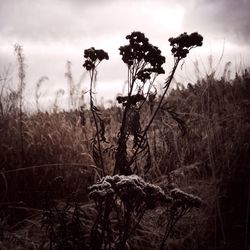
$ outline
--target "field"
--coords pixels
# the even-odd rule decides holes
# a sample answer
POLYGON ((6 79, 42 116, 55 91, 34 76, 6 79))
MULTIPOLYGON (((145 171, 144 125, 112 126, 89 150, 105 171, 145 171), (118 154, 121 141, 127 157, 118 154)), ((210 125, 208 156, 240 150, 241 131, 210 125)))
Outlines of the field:
MULTIPOLYGON (((155 95, 153 99, 138 99, 128 108, 128 99, 121 99, 110 108, 96 107, 94 103, 90 103, 90 108, 83 107, 69 111, 42 112, 38 110, 30 114, 23 112, 19 100, 23 98, 21 92, 6 92, 1 94, 0 145, 0 160, 1 164, 0 181, 0 249, 167 249, 171 250, 192 249, 231 250, 250 249, 250 221, 249 217, 250 207, 250 73, 248 69, 239 73, 232 80, 228 76, 228 70, 226 66, 223 76, 218 80, 211 74, 197 80, 195 85, 184 86, 180 84, 163 98, 163 104, 155 116, 147 131, 146 139, 139 127, 147 126, 148 117, 158 106, 161 101, 161 95, 155 95), (123 156, 124 151, 129 159, 135 158, 131 168, 125 168, 123 156), (120 129, 124 122, 124 112, 127 108, 128 115, 124 131, 120 129), (138 114, 133 107, 142 102, 143 106, 138 114), (147 193, 140 194, 142 188, 145 193, 146 188, 151 188, 152 196, 147 193), (163 191, 171 201, 161 197, 163 191), (112 183, 118 189, 109 189, 112 183), (121 133, 129 131, 123 139, 121 133), (126 142, 126 150, 120 146, 126 142), (107 175, 110 179, 100 180, 107 175), (150 198, 145 201, 145 195, 150 198), (124 165, 124 170, 119 166, 124 165)), ((19 74, 21 90, 23 76, 19 74)))

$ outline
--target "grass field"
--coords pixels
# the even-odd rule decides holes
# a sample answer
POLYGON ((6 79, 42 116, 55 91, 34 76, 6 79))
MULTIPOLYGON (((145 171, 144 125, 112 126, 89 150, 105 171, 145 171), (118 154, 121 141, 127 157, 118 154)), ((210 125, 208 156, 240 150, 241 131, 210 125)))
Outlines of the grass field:
MULTIPOLYGON (((164 100, 167 106, 159 111, 148 132, 148 138, 152 164, 148 172, 142 175, 146 181, 160 187, 165 191, 170 188, 177 188, 201 198, 202 202, 201 207, 192 209, 182 216, 168 236, 163 249, 193 249, 225 249, 232 250, 249 249, 250 245, 249 213, 250 209, 250 71, 246 70, 229 80, 226 73, 218 80, 211 74, 197 81, 196 85, 181 86, 172 90, 164 100)), ((0 181, 0 249, 87 249, 91 237, 90 232, 98 212, 96 205, 88 196, 88 187, 100 180, 104 172, 97 166, 92 148, 95 134, 95 122, 90 111, 86 109, 72 111, 36 112, 29 114, 23 113, 20 118, 19 93, 7 92, 1 94, 0 145, 0 160, 1 164, 0 181)), ((139 226, 128 240, 124 249, 158 249, 166 227, 164 207, 160 207, 146 211, 139 226)), ((106 139, 111 146, 107 147, 103 144, 103 162, 106 174, 111 175, 115 161, 115 148, 111 145, 116 145, 119 128, 122 121, 123 105, 116 104, 110 108, 100 108, 102 118, 105 122, 106 139)), ((140 114, 140 120, 146 120, 152 103, 148 102, 140 114)), ((160 96, 154 100, 155 105, 159 102, 160 96)), ((129 151, 128 155, 134 153, 129 151)))

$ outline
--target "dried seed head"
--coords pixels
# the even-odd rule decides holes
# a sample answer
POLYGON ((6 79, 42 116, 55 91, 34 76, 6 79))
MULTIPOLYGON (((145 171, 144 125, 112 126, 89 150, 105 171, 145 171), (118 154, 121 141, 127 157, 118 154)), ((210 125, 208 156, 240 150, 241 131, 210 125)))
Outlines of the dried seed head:
POLYGON ((132 205, 135 207, 139 204, 146 204, 147 208, 150 209, 154 208, 160 203, 173 201, 170 197, 167 197, 162 189, 158 186, 145 182, 143 179, 136 175, 125 176, 123 175, 116 175, 114 176, 107 176, 103 178, 96 184, 92 185, 89 189, 89 197, 97 202, 102 200, 106 197, 114 195, 118 196, 122 202, 132 205))
POLYGON ((148 40, 142 32, 133 32, 129 35, 125 37, 129 40, 129 45, 121 46, 119 49, 122 56, 122 59, 129 67, 132 66, 135 61, 137 62, 141 62, 143 61, 148 64, 147 68, 144 69, 147 71, 142 70, 137 77, 143 81, 147 80, 145 79, 150 79, 150 74, 154 72, 155 73, 160 74, 164 73, 164 71, 161 64, 165 63, 165 57, 161 55, 161 52, 158 47, 151 45, 148 40))
POLYGON ((196 32, 192 33, 189 35, 185 32, 178 36, 179 37, 173 38, 174 37, 169 38, 170 46, 172 46, 172 50, 171 51, 176 58, 182 59, 186 57, 190 50, 191 49, 198 46, 202 46, 203 37, 199 34, 196 32))
POLYGON ((84 51, 84 58, 86 58, 85 63, 84 61, 83 67, 87 69, 85 70, 91 70, 95 68, 97 62, 100 62, 105 59, 106 60, 110 59, 109 58, 108 53, 103 50, 102 49, 98 50, 93 47, 90 48, 85 50, 84 51))

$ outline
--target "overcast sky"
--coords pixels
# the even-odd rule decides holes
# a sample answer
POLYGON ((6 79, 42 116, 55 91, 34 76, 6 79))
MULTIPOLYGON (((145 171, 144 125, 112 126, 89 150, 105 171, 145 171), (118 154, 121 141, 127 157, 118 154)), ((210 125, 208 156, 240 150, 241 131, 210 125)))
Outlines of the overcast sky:
MULTIPOLYGON (((178 74, 181 80, 195 81, 192 75, 193 69, 189 65, 197 59, 201 62, 204 71, 208 69, 207 58, 211 54, 214 59, 214 65, 216 65, 224 49, 223 61, 220 65, 230 60, 233 64, 234 69, 243 63, 249 66, 250 58, 250 0, 88 0, 0 0, 0 71, 5 66, 11 64, 14 71, 16 63, 13 46, 17 43, 23 46, 27 73, 26 82, 26 93, 28 98, 32 99, 35 84, 41 76, 48 76, 49 80, 44 82, 41 90, 45 98, 53 100, 57 90, 61 88, 67 92, 67 82, 64 75, 66 71, 66 61, 71 60, 74 80, 77 82, 84 71, 82 67, 83 61, 83 50, 92 46, 106 50, 110 56, 110 60, 100 65, 98 79, 98 94, 106 99, 113 99, 116 93, 122 91, 122 86, 126 78, 125 67, 120 59, 118 48, 126 43, 125 36, 133 31, 143 31, 151 42, 160 48, 166 57, 166 70, 170 67, 172 60, 168 43, 168 37, 176 36, 185 31, 190 32, 197 31, 204 36, 204 46, 192 52, 190 56, 185 62, 185 66, 178 74)), ((88 90, 88 78, 83 81, 82 88, 88 90)))

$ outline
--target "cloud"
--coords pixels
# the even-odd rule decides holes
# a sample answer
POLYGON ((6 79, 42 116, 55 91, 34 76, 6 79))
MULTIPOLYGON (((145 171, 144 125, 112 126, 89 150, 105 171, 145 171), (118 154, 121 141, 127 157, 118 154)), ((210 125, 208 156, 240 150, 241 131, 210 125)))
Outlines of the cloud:
POLYGON ((19 41, 30 40, 34 41, 73 40, 92 38, 99 38, 119 33, 120 36, 137 29, 151 34, 155 37, 160 36, 164 33, 168 36, 172 36, 172 33, 176 33, 184 31, 199 31, 208 35, 219 35, 238 43, 249 43, 250 39, 250 1, 246 0, 173 0, 166 1, 162 0, 149 1, 137 0, 104 0, 100 1, 94 0, 38 0, 34 1, 28 0, 1 0, 0 13, 1 18, 0 27, 0 37, 13 38, 19 41))
POLYGON ((46 41, 55 40, 75 40, 85 38, 93 38, 117 34, 124 35, 134 30, 138 30, 147 31, 154 34, 166 32, 172 32, 181 27, 181 18, 183 14, 182 10, 173 7, 161 1, 152 2, 150 1, 120 1, 116 0, 88 1, 72 0, 74 1, 64 0, 39 0, 35 1, 25 0, 2 0, 0 11, 1 20, 0 25, 0 36, 8 38, 15 38, 18 40, 46 41))
MULTIPOLYGON (((223 39, 226 38, 226 54, 233 55, 239 53, 248 58, 249 53, 247 49, 250 39, 250 20, 248 16, 250 12, 250 0, 133 0, 0 0, 0 66, 10 62, 15 65, 15 58, 12 45, 19 43, 23 45, 27 66, 27 80, 31 89, 41 76, 46 75, 50 78, 44 85, 48 85, 49 94, 60 88, 67 89, 66 80, 64 76, 65 70, 65 64, 67 60, 72 61, 72 68, 76 82, 82 73, 83 55, 83 50, 92 46, 106 50, 110 56, 110 60, 100 65, 98 78, 100 82, 98 86, 99 90, 103 89, 105 97, 113 90, 114 83, 121 88, 126 78, 126 66, 121 62, 118 47, 127 43, 125 36, 136 29, 144 32, 151 42, 162 50, 167 62, 166 66, 171 63, 171 59, 168 38, 179 34, 185 31, 189 32, 198 31, 204 36, 204 46, 194 51, 204 51, 204 58, 212 51, 220 55, 223 45, 223 39)), ((87 89, 87 79, 83 86, 87 89)))
POLYGON ((11 0, 9 1, 5 0, 1 3, 0 14, 1 18, 0 31, 1 36, 10 37, 22 40, 39 40, 60 39, 64 37, 71 37, 71 38, 80 33, 84 34, 87 33, 87 20, 78 15, 74 15, 72 11, 72 6, 66 2, 57 0, 53 1, 46 0, 42 1, 37 1, 21 0, 23 1, 11 0))
POLYGON ((184 28, 191 30, 197 30, 201 32, 204 32, 208 35, 214 35, 226 38, 226 39, 236 43, 248 44, 250 41, 250 20, 249 16, 250 10, 250 0, 197 0, 193 2, 189 1, 184 17, 184 28))

